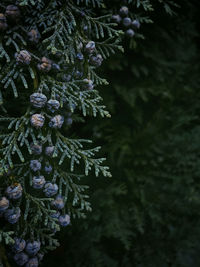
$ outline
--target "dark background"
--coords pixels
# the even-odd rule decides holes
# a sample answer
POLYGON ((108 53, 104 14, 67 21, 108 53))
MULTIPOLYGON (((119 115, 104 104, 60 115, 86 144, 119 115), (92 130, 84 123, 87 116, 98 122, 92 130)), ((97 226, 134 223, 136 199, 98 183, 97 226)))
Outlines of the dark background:
MULTIPOLYGON (((142 24, 140 31, 145 36, 144 40, 136 39, 136 46, 130 45, 129 39, 124 38, 125 54, 118 53, 102 66, 101 71, 110 83, 107 87, 98 87, 108 108, 112 115, 112 119, 89 119, 85 126, 77 124, 73 129, 79 136, 90 137, 103 147, 102 154, 108 157, 107 164, 111 169, 113 177, 108 179, 91 176, 84 181, 90 185, 90 192, 93 211, 87 215, 86 219, 72 221, 72 225, 60 233, 60 247, 45 257, 43 266, 89 266, 109 266, 167 267, 171 266, 196 267, 200 266, 200 226, 200 104, 200 87, 199 32, 200 26, 198 20, 200 14, 198 1, 173 1, 180 4, 179 8, 174 7, 175 14, 169 15, 158 1, 154 1, 154 11, 150 15, 154 24, 142 24)), ((113 6, 118 2, 110 1, 113 6)))

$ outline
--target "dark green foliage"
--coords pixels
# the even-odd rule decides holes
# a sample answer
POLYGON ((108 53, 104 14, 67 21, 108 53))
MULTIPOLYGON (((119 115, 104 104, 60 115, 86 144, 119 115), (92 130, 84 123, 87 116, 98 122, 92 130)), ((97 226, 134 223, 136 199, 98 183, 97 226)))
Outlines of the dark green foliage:
POLYGON ((109 155, 109 163, 111 167, 113 178, 106 181, 90 179, 93 191, 92 202, 93 211, 87 219, 76 223, 73 227, 72 232, 64 236, 65 244, 47 259, 45 265, 56 266, 59 262, 59 266, 103 266, 178 267, 195 267, 200 266, 199 254, 200 222, 200 186, 199 182, 200 172, 200 134, 199 119, 200 83, 199 30, 198 18, 199 14, 197 1, 168 1, 181 7, 173 8, 174 12, 169 9, 165 0, 164 11, 159 3, 163 1, 152 1, 155 11, 149 16, 155 23, 147 25, 142 24, 141 32, 145 37, 144 41, 138 40, 135 50, 128 50, 129 44, 125 41, 125 55, 115 56, 104 70, 112 84, 108 89, 102 90, 106 103, 112 115, 112 119, 102 122, 96 121, 85 128, 84 133, 93 135, 99 143, 105 143, 104 152, 109 155), (165 11, 169 13, 177 15, 169 16, 165 11))

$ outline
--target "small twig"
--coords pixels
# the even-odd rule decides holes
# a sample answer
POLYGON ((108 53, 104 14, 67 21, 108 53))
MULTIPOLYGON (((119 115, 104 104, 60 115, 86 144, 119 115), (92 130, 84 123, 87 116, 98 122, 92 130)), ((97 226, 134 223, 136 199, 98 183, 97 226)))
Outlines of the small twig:
POLYGON ((2 261, 5 266, 6 267, 11 267, 8 261, 5 251, 5 247, 4 246, 0 244, 0 259, 2 259, 2 261))

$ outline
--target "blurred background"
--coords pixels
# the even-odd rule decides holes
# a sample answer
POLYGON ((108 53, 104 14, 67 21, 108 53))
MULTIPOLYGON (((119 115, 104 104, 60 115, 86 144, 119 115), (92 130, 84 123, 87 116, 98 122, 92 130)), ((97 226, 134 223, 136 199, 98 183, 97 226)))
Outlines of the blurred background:
MULTIPOLYGON (((107 164, 111 169, 113 177, 105 179, 92 176, 85 178, 85 183, 90 185, 89 193, 93 211, 87 214, 87 218, 73 221, 71 226, 65 229, 59 236, 62 246, 45 257, 43 266, 76 267, 108 266, 113 267, 123 266, 154 267, 167 267, 171 266, 196 267, 200 266, 200 120, 200 26, 199 22, 200 10, 199 1, 191 0, 170 1, 179 4, 179 7, 173 7, 172 12, 163 7, 162 1, 154 0, 154 11, 148 14, 154 23, 141 24, 140 32, 145 38, 131 40, 124 38, 123 45, 126 51, 113 56, 111 60, 106 62, 100 70, 110 84, 104 87, 98 87, 108 109, 112 115, 112 119, 89 119, 86 124, 76 124, 73 131, 80 136, 92 138, 95 143, 102 146, 102 155, 107 156, 107 164)), ((111 6, 119 7, 119 3, 115 1, 110 1, 111 6)))

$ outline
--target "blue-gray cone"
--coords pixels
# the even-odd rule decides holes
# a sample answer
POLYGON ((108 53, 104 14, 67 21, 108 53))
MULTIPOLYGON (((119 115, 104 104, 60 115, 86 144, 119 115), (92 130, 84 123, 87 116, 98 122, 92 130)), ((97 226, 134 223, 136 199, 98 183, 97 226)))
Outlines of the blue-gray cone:
POLYGON ((12 185, 8 187, 7 186, 6 192, 7 196, 11 199, 15 200, 20 198, 22 195, 22 189, 23 191, 21 184, 15 184, 13 185, 12 185))
POLYGON ((1 197, 0 200, 0 212, 2 212, 2 213, 6 210, 8 209, 9 205, 9 200, 5 197, 1 197))
POLYGON ((30 103, 36 108, 41 108, 45 106, 47 99, 47 98, 44 94, 40 93, 32 93, 34 94, 30 95, 30 103))
POLYGON ((135 34, 135 33, 132 29, 128 29, 126 32, 126 36, 130 38, 132 38, 135 34))
POLYGON ((32 242, 28 242, 26 246, 25 251, 31 256, 35 256, 38 252, 40 249, 41 243, 38 241, 34 241, 32 242))
POLYGON ((138 29, 140 28, 140 22, 138 20, 134 20, 132 23, 133 28, 138 29))
POLYGON ((64 227, 70 224, 70 216, 67 214, 63 215, 62 214, 59 218, 59 221, 60 225, 64 227))
POLYGON ((44 187, 44 190, 43 191, 46 196, 49 197, 56 195, 58 191, 58 187, 57 184, 53 184, 49 182, 47 182, 44 187))
POLYGON ((129 12, 128 7, 124 6, 122 6, 119 11, 120 15, 125 16, 127 16, 129 12))
POLYGON ((59 109, 60 105, 59 101, 55 99, 52 99, 48 100, 47 104, 47 108, 53 113, 57 110, 59 109))
POLYGON ((5 212, 4 216, 7 221, 12 224, 14 224, 18 221, 21 214, 21 211, 19 207, 16 208, 9 209, 8 208, 5 212))
POLYGON ((41 170, 41 163, 37 160, 31 160, 30 163, 30 168, 35 172, 41 170))
POLYGON ((23 252, 19 252, 21 253, 18 253, 14 255, 14 259, 17 264, 17 265, 22 266, 27 262, 28 262, 29 258, 28 255, 23 252))
POLYGON ((64 122, 64 117, 60 115, 56 115, 55 117, 51 118, 51 121, 50 119, 49 126, 52 128, 56 128, 54 129, 58 128, 61 128, 64 122))
POLYGON ((53 146, 49 146, 45 148, 45 154, 50 157, 52 157, 54 152, 55 147, 53 146))
POLYGON ((64 198, 60 195, 59 195, 55 198, 56 199, 51 202, 52 206, 53 206, 57 209, 63 209, 65 204, 64 203, 64 198))
POLYGON ((50 174, 51 173, 53 168, 51 167, 53 166, 49 165, 44 167, 46 168, 44 169, 46 173, 50 174))
POLYGON ((12 247, 12 251, 16 253, 22 252, 25 248, 26 246, 26 241, 24 239, 15 237, 14 239, 15 241, 14 245, 12 247))
POLYGON ((89 54, 92 54, 95 50, 95 42, 93 41, 91 41, 87 43, 85 47, 85 52, 89 54))
POLYGON ((130 26, 132 22, 130 18, 129 17, 125 17, 123 20, 123 24, 125 27, 129 27, 130 26))
POLYGON ((32 181, 32 185, 34 189, 42 189, 44 185, 46 182, 44 176, 40 175, 41 176, 34 176, 32 181))

